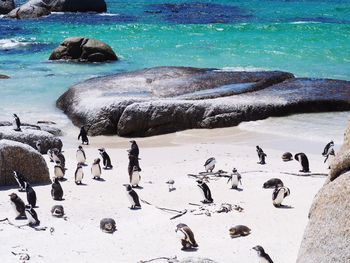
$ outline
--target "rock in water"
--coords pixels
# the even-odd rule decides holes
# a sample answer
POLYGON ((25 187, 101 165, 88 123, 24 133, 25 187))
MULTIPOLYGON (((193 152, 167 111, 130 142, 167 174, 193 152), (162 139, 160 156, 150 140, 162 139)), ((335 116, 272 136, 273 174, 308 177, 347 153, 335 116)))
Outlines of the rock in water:
POLYGON ((309 222, 306 228, 298 256, 297 263, 341 262, 349 262, 350 226, 350 171, 350 122, 345 134, 344 143, 336 158, 333 163, 332 168, 325 184, 318 193, 309 212, 309 222))
MULTIPOLYGON (((8 13, 15 8, 15 4, 14 0, 0 0, 0 14, 6 14, 8 13)), ((1 75, 0 77, 1 79, 1 75)))
POLYGON ((79 37, 66 38, 63 43, 59 47, 54 50, 49 59, 50 60, 73 60, 81 62, 97 62, 114 61, 119 59, 110 46, 98 40, 94 39, 85 38, 79 37))
POLYGON ((6 75, 0 74, 0 79, 9 79, 10 77, 6 75))
POLYGON ((14 185, 18 183, 14 180, 13 171, 17 171, 24 175, 28 181, 32 184, 39 183, 49 183, 50 181, 49 171, 45 160, 40 153, 31 147, 25 144, 13 141, 5 140, 0 140, 0 186, 9 185, 14 185))

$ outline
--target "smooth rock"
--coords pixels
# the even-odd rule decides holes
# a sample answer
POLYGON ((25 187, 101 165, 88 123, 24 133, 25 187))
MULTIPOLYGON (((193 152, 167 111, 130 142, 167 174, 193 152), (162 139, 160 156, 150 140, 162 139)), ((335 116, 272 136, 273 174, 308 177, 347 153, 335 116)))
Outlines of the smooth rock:
POLYGON ((23 174, 28 181, 32 184, 41 183, 49 183, 50 181, 49 170, 46 163, 45 159, 35 150, 31 147, 25 144, 18 142, 6 140, 0 140, 0 186, 11 185, 17 184, 13 176, 13 171, 15 170, 23 174))
MULTIPOLYGON (((0 0, 0 14, 6 14, 8 13, 15 8, 15 4, 14 0, 0 0)), ((1 79, 1 74, 0 77, 1 79)))

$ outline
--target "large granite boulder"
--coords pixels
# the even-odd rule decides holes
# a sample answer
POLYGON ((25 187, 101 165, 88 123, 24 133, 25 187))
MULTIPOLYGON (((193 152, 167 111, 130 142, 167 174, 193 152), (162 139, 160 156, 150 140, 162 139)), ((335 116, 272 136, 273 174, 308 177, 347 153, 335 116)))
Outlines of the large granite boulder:
POLYGON ((349 160, 350 152, 350 123, 345 135, 344 143, 332 165, 330 174, 325 184, 318 193, 310 210, 309 215, 309 222, 306 228, 299 252, 297 263, 317 263, 340 262, 349 262, 350 258, 350 171, 350 164, 349 160))
POLYGON ((14 131, 12 126, 0 126, 0 140, 5 139, 19 142, 30 145, 32 148, 36 149, 36 144, 39 140, 41 143, 41 153, 43 154, 47 153, 48 150, 52 148, 57 148, 61 150, 63 145, 61 140, 57 137, 46 131, 40 130, 33 128, 28 128, 28 126, 21 127, 23 131, 14 131))
POLYGON ((35 150, 31 147, 25 144, 17 142, 6 140, 0 140, 0 186, 11 185, 17 184, 13 176, 13 171, 17 171, 24 175, 28 181, 32 184, 41 183, 49 183, 50 181, 49 170, 46 163, 45 159, 35 150))
POLYGON ((31 0, 26 3, 12 10, 7 16, 11 18, 23 19, 32 18, 36 18, 48 15, 52 12, 106 12, 107 8, 106 4, 104 0, 83 0, 85 1, 77 0, 31 0))
MULTIPOLYGON (((8 13, 15 8, 15 4, 14 0, 0 0, 0 14, 6 14, 8 13)), ((1 75, 0 77, 1 79, 1 75)))
POLYGON ((80 37, 72 37, 64 40, 57 49, 56 48, 50 56, 49 60, 72 60, 80 62, 97 62, 114 61, 119 59, 110 46, 98 40, 80 37))
POLYGON ((90 125, 89 135, 116 134, 123 136, 148 136, 195 128, 211 128, 235 126, 242 122, 262 119, 272 116, 281 116, 295 113, 346 110, 350 110, 350 82, 338 80, 297 78, 289 73, 276 71, 266 72, 236 72, 202 68, 174 67, 159 67, 149 69, 95 78, 83 82, 73 86, 57 100, 57 106, 65 112, 76 126, 90 125))

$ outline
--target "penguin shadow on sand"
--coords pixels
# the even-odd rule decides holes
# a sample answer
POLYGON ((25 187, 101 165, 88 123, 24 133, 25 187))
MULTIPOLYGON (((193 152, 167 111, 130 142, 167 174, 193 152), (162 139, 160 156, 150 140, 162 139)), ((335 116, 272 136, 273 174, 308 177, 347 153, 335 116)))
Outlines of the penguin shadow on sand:
POLYGON ((282 205, 282 204, 279 206, 274 206, 278 209, 294 209, 294 207, 290 205, 282 205))
POLYGON ((103 182, 107 181, 103 178, 99 177, 100 178, 93 178, 95 177, 91 178, 96 181, 103 182))

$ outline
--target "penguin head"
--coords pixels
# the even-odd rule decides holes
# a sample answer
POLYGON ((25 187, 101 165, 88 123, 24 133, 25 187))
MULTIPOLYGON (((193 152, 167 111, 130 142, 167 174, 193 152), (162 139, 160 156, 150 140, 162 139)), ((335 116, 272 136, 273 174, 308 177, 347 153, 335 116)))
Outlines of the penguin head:
POLYGON ((13 171, 13 174, 15 178, 18 178, 18 172, 17 171, 13 171))
POLYGON ((134 140, 128 141, 132 144, 135 144, 137 142, 134 140))
POLYGON ((122 185, 126 187, 126 191, 131 191, 132 189, 131 185, 129 184, 124 184, 122 185))
POLYGON ((82 150, 83 149, 81 145, 80 146, 79 144, 78 149, 82 150))
POLYGON ((176 232, 180 229, 184 227, 187 227, 187 225, 183 223, 181 223, 177 225, 175 231, 176 232))
POLYGON ((235 168, 234 167, 232 171, 233 173, 237 172, 237 169, 235 168))
POLYGON ((139 171, 139 168, 137 166, 133 166, 133 171, 139 171))
POLYGON ((30 211, 32 209, 32 205, 31 204, 27 204, 26 206, 25 204, 25 209, 26 211, 30 211))
POLYGON ((258 146, 256 146, 256 149, 260 149, 260 147, 258 146))
POLYGON ((105 148, 99 148, 98 150, 102 153, 103 152, 105 152, 105 148))
POLYGON ((259 256, 260 255, 265 253, 265 252, 262 246, 258 245, 252 248, 252 249, 256 250, 259 256))
POLYGON ((13 117, 16 118, 18 117, 17 114, 13 114, 13 117))
POLYGON ((203 184, 203 180, 199 179, 195 181, 199 184, 197 185, 199 185, 203 184))
POLYGON ((56 165, 60 165, 61 163, 61 161, 60 160, 56 160, 56 165))
POLYGON ((100 162, 100 158, 96 158, 95 160, 94 158, 94 164, 99 164, 100 162))
POLYGON ((17 194, 16 193, 12 193, 9 195, 11 200, 14 200, 18 198, 17 194))

